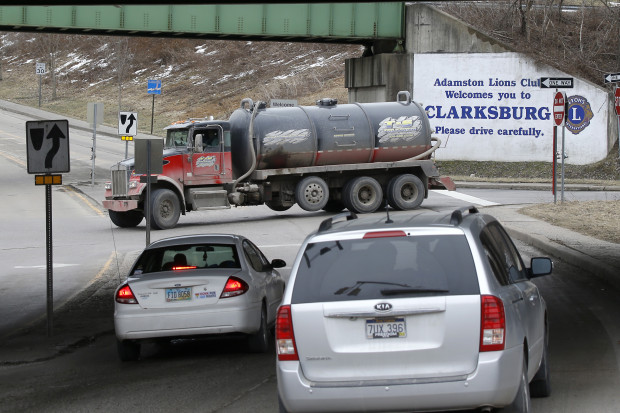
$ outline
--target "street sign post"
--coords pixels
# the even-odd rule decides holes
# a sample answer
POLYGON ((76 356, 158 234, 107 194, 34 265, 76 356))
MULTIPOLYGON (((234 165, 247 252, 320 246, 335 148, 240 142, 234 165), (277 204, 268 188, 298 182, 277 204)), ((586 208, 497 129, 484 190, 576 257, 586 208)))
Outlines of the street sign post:
MULTIPOLYGON (((135 162, 134 168, 136 173, 146 175, 140 178, 145 178, 146 188, 147 194, 146 199, 151 200, 151 183, 157 182, 157 176, 151 176, 151 174, 161 174, 163 170, 163 139, 159 138, 143 138, 136 139, 134 148, 135 154, 134 156, 135 162)), ((146 246, 150 246, 151 212, 151 202, 145 202, 146 232, 146 246)))
POLYGON ((620 156, 620 88, 616 86, 615 93, 615 109, 618 116, 618 131, 619 151, 619 158, 620 156))
POLYGON ((540 80, 540 88, 574 88, 574 78, 570 77, 555 78, 549 77, 541 77, 540 80))
POLYGON ((53 256, 52 233, 52 198, 51 185, 62 185, 62 176, 54 173, 70 172, 69 143, 69 126, 67 120, 46 120, 44 121, 26 121, 27 155, 27 169, 29 174, 45 174, 43 175, 35 175, 35 185, 45 185, 46 189, 46 264, 47 270, 46 274, 47 294, 47 333, 50 338, 53 334, 53 256))
POLYGON ((152 102, 152 106, 151 129, 151 136, 153 133, 154 113, 154 109, 155 95, 161 94, 162 88, 162 84, 161 80, 148 80, 147 83, 147 93, 153 95, 152 102))
POLYGON ((102 124, 104 117, 104 103, 97 103, 89 102, 87 105, 87 120, 93 128, 93 138, 92 136, 93 145, 91 149, 92 153, 91 158, 92 162, 91 177, 91 185, 94 185, 95 175, 96 151, 96 137, 97 125, 102 124))
POLYGON ((37 62, 36 64, 35 73, 40 76, 39 77, 39 99, 38 106, 41 107, 41 103, 42 97, 41 99, 42 93, 42 77, 46 72, 46 64, 37 62))
POLYGON ((554 204, 557 198, 556 191, 556 175, 557 153, 557 128, 561 126, 562 128, 561 162, 561 198, 563 203, 564 197, 564 176, 565 142, 565 123, 567 107, 567 101, 566 94, 563 92, 556 91, 553 102, 553 111, 554 133, 553 144, 554 148, 553 171, 553 184, 554 204))
POLYGON ((566 94, 563 92, 556 92, 553 105, 554 123, 555 126, 564 126, 565 122, 566 112, 566 94))

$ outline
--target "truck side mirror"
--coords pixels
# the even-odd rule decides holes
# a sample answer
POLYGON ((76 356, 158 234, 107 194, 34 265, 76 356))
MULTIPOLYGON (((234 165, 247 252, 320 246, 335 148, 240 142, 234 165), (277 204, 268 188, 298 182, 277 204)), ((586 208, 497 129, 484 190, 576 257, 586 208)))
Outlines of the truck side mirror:
POLYGON ((197 152, 202 152, 203 150, 203 144, 202 140, 203 136, 202 134, 198 134, 194 136, 194 151, 197 152))

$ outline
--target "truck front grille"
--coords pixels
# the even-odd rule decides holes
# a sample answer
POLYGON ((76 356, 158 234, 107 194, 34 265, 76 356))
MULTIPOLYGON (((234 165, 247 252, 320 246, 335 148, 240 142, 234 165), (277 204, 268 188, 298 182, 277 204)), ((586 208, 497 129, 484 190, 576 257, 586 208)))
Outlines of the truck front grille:
POLYGON ((128 173, 127 169, 120 169, 111 171, 112 193, 113 197, 120 197, 127 196, 128 192, 128 173))

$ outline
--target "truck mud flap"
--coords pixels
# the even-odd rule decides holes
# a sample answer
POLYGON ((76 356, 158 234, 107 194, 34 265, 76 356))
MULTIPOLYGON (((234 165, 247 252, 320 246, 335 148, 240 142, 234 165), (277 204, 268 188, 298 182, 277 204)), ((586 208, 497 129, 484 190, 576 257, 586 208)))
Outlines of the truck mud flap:
POLYGON ((454 181, 449 177, 430 177, 428 184, 429 189, 446 189, 450 191, 456 190, 456 186, 454 181))

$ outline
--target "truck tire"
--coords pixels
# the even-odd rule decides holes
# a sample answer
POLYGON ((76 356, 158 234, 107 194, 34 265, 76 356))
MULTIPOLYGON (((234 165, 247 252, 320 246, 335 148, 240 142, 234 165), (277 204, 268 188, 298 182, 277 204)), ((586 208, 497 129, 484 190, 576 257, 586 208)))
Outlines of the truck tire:
POLYGON ((135 210, 125 211, 117 211, 109 210, 108 213, 110 218, 113 223, 119 227, 124 228, 135 227, 144 219, 144 214, 140 211, 135 210))
POLYGON ((348 181, 344 188, 342 196, 344 205, 351 211, 357 213, 371 213, 375 211, 381 206, 383 198, 383 192, 381 187, 376 179, 369 177, 358 177, 348 181))
POLYGON ((392 178, 388 184, 386 196, 391 207, 398 210, 411 210, 420 206, 424 199, 425 193, 424 185, 418 177, 412 174, 403 174, 392 178))
POLYGON ((154 229, 167 229, 174 228, 178 221, 180 214, 180 203, 178 198, 174 192, 168 189, 161 188, 153 191, 151 198, 151 224, 154 229))
POLYGON ((319 177, 314 176, 310 176, 301 180, 296 186, 295 197, 297 204, 303 209, 307 211, 317 211, 323 208, 327 203, 329 199, 329 189, 325 181, 319 177))

